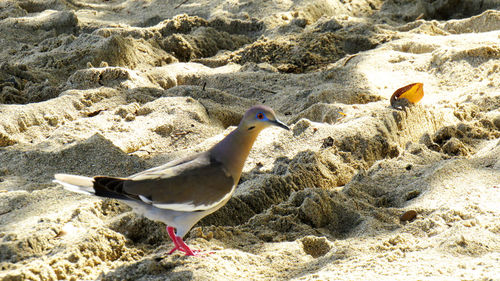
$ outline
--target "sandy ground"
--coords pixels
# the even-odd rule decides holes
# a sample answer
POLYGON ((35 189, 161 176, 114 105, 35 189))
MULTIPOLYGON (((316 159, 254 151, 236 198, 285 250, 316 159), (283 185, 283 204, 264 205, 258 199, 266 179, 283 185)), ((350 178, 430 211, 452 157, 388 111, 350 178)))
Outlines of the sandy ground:
POLYGON ((500 1, 402 0, 262 1, 58 0, 0 1, 0 280, 434 280, 500 280, 500 1), (67 192, 51 181, 55 172, 125 176, 184 155, 209 148, 237 125, 244 111, 253 104, 269 104, 293 130, 289 131, 269 129, 261 134, 250 155, 236 193, 224 208, 199 222, 186 238, 192 247, 216 253, 203 257, 166 256, 172 245, 162 224, 138 216, 120 203, 67 192), (400 110, 389 107, 389 98, 396 89, 414 82, 424 83, 425 96, 419 104, 400 110))

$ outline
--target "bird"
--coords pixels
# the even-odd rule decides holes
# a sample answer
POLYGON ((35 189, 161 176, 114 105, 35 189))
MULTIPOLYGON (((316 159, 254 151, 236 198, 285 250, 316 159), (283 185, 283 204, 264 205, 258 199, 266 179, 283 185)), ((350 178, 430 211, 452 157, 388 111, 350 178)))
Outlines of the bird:
POLYGON ((290 131, 286 124, 276 118, 275 112, 269 107, 262 105, 256 105, 246 111, 237 127, 219 142, 206 151, 198 153, 171 161, 165 164, 125 177, 94 176, 90 177, 58 173, 54 175, 54 182, 62 185, 66 189, 73 192, 94 195, 100 197, 117 199, 131 207, 133 211, 155 221, 166 223, 167 232, 175 247, 167 254, 171 254, 178 250, 188 256, 197 256, 201 251, 193 250, 184 242, 183 238, 194 225, 204 217, 214 212, 226 204, 233 194, 239 181, 246 160, 253 145, 261 131, 267 127, 276 126, 290 131))

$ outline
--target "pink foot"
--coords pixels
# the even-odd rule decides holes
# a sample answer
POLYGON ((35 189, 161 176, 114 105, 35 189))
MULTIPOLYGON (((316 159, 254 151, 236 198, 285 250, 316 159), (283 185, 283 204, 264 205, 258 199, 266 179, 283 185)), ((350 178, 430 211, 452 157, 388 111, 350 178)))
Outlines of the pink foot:
POLYGON ((178 250, 185 253, 186 256, 197 256, 209 254, 213 253, 214 252, 207 253, 203 253, 199 250, 193 250, 183 241, 182 237, 176 236, 175 232, 173 227, 167 226, 167 231, 175 246, 168 254, 170 255, 171 254, 178 250))

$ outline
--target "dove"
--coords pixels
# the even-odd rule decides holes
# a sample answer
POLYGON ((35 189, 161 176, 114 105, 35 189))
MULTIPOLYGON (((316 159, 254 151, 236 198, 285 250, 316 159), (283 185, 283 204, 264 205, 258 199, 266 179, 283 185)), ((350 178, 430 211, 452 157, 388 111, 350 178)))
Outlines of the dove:
POLYGON ((277 119, 274 111, 269 107, 261 105, 250 108, 244 115, 237 128, 230 132, 226 137, 206 151, 177 159, 160 166, 126 177, 117 177, 99 176, 89 177, 65 174, 54 174, 55 182, 60 184, 66 189, 74 192, 94 195, 100 197, 118 199, 131 207, 133 211, 152 220, 163 222, 167 225, 167 232, 175 247, 168 253, 171 254, 177 250, 188 256, 199 255, 199 251, 193 250, 184 242, 183 238, 194 225, 202 218, 216 211, 226 204, 233 194, 239 181, 245 162, 253 145, 261 131, 266 128, 274 126, 289 130, 288 126, 277 119))

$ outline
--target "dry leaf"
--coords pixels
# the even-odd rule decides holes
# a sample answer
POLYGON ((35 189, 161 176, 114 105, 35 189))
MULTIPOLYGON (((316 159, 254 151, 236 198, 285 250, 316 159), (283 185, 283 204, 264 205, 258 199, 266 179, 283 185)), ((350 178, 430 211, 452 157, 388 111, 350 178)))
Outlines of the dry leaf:
POLYGON ((413 104, 417 103, 418 102, 422 99, 424 95, 423 88, 423 83, 414 83, 403 87, 396 90, 392 96, 390 101, 392 106, 396 108, 397 107, 401 105, 396 101, 398 101, 404 99, 413 104))

